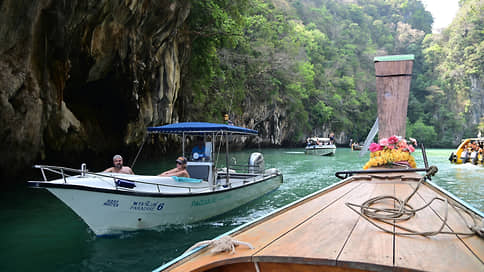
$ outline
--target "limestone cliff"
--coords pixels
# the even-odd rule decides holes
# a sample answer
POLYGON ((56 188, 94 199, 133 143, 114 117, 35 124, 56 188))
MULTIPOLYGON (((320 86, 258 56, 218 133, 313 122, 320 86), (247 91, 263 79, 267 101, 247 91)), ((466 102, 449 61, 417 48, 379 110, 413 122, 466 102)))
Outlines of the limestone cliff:
POLYGON ((85 159, 106 152, 140 144, 146 126, 150 125, 177 121, 175 105, 180 89, 180 71, 183 65, 187 38, 182 34, 190 9, 189 1, 138 1, 134 0, 118 1, 97 0, 93 1, 63 1, 49 0, 29 1, 5 0, 0 2, 0 91, 0 131, 2 156, 0 162, 1 176, 17 176, 20 171, 43 159, 75 161, 81 157, 85 159))
POLYGON ((471 125, 478 125, 484 117, 484 85, 482 81, 479 77, 475 76, 470 76, 470 109, 471 117, 470 119, 471 125))

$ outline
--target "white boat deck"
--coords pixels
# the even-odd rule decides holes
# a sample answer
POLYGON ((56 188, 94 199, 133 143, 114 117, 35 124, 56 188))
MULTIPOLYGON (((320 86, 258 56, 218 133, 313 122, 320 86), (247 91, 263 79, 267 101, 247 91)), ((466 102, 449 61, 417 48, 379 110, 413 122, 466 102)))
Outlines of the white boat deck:
POLYGON ((207 181, 195 182, 180 182, 171 177, 150 176, 140 175, 114 174, 108 173, 96 173, 100 175, 91 174, 87 174, 84 176, 74 176, 63 179, 59 179, 47 182, 46 183, 65 184, 83 186, 94 188, 113 190, 117 190, 137 192, 172 194, 191 194, 196 193, 211 192, 210 186, 207 181), (120 179, 124 181, 134 182, 136 186, 131 189, 120 186, 116 186, 115 181, 120 179))
MULTIPOLYGON (((212 187, 207 181, 195 182, 190 182, 178 181, 171 177, 150 176, 142 175, 116 174, 108 173, 97 173, 90 174, 67 177, 66 179, 60 179, 44 182, 43 183, 76 185, 100 189, 115 190, 135 192, 151 193, 174 194, 195 194, 209 192, 213 191, 212 187), (128 188, 120 186, 116 186, 115 180, 121 180, 135 183, 135 188, 128 188)), ((224 175, 217 179, 216 191, 226 190, 242 186, 250 182, 254 182, 261 179, 261 175, 253 175, 252 179, 250 174, 235 174, 231 173, 229 180, 229 186, 224 186, 227 181, 224 175)))

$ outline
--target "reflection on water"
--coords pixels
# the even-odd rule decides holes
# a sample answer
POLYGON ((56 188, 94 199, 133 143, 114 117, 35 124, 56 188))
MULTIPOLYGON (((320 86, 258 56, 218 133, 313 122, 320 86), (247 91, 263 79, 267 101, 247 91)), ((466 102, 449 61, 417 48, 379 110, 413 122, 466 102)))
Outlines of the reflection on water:
MULTIPOLYGON (((362 159, 358 156, 359 152, 344 148, 338 148, 335 156, 327 157, 312 155, 305 155, 302 149, 263 149, 266 168, 274 167, 280 169, 284 176, 284 181, 279 189, 233 211, 205 221, 188 225, 160 227, 156 230, 132 232, 112 237, 95 237, 85 224, 72 211, 50 194, 43 190, 26 188, 23 184, 17 188, 0 193, 0 197, 3 201, 0 213, 2 239, 0 245, 0 271, 27 271, 31 270, 50 271, 149 271, 182 254, 188 247, 201 240, 211 239, 236 227, 253 220, 302 197, 328 186, 341 180, 333 175, 338 171, 362 169, 368 158, 368 154, 362 159)), ((484 191, 484 167, 468 165, 453 165, 446 159, 453 150, 431 149, 426 151, 430 164, 437 166, 439 171, 432 181, 478 209, 484 211, 483 195, 484 191)), ((174 167, 176 154, 156 161, 146 162, 140 161, 134 168, 135 172, 141 174, 157 174, 174 167)), ((247 164, 249 156, 248 152, 237 152, 230 155, 240 164, 247 164)), ((419 168, 424 166, 420 150, 416 150, 415 156, 419 168)), ((225 167, 225 157, 222 153, 218 158, 218 167, 225 167)), ((253 149, 249 152, 261 151, 253 149)))

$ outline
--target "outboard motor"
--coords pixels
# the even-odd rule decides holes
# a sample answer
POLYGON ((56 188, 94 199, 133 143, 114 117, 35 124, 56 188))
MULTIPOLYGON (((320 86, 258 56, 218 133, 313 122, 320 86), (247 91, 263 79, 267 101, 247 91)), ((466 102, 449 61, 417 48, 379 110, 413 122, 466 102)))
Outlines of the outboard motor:
POLYGON ((249 158, 249 173, 259 173, 263 171, 264 171, 264 159, 262 154, 258 152, 255 152, 251 154, 249 158))
POLYGON ((449 160, 451 163, 455 163, 457 160, 457 156, 452 152, 449 158, 449 160))

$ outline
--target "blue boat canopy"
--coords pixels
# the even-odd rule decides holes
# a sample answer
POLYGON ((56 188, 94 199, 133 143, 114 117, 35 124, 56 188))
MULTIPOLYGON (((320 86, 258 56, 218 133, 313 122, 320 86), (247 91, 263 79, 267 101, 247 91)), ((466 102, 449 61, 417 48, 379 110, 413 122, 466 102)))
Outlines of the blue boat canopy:
POLYGON ((192 135, 210 134, 213 133, 226 132, 234 134, 245 135, 258 135, 258 131, 232 125, 202 122, 184 122, 182 123, 178 123, 161 126, 153 127, 148 127, 147 130, 150 133, 179 134, 192 135))

